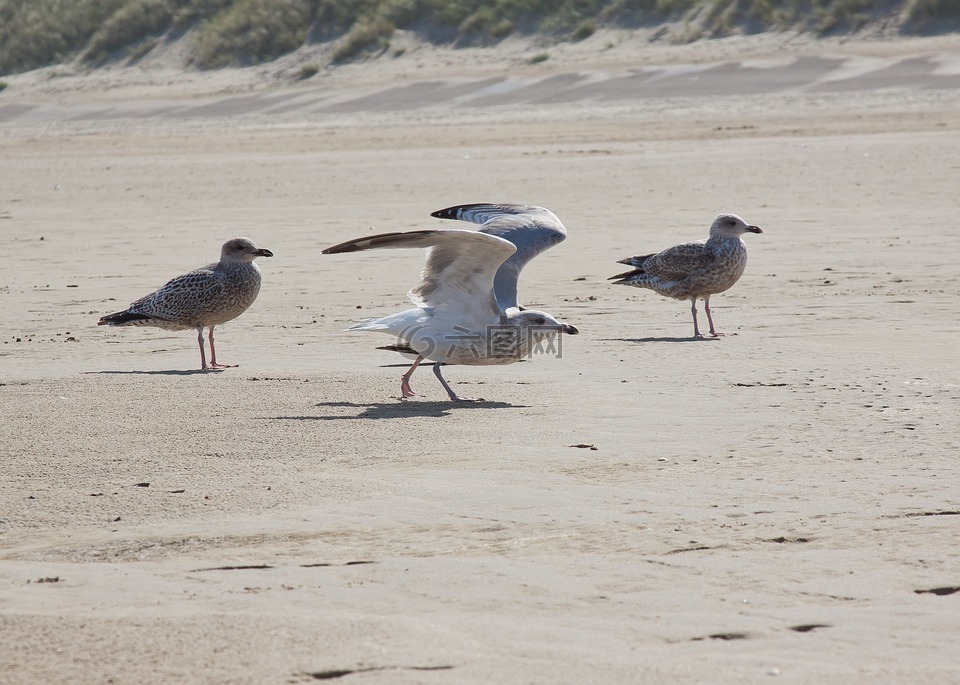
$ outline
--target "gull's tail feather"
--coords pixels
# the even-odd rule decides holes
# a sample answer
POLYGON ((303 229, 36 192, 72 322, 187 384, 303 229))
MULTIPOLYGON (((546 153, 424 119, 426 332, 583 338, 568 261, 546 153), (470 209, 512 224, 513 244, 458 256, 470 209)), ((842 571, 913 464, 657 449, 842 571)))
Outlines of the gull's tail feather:
POLYGON ((616 281, 616 284, 632 284, 636 281, 638 277, 648 275, 643 265, 653 254, 633 256, 618 261, 619 264, 624 264, 635 267, 634 269, 609 277, 608 280, 616 281))
POLYGON ((416 354, 416 351, 407 344, 403 343, 398 343, 389 345, 381 346, 375 348, 378 349, 399 352, 407 352, 416 354))
POLYGON ((636 267, 642 267, 646 260, 655 255, 652 252, 651 254, 632 256, 618 261, 617 263, 630 265, 636 267))

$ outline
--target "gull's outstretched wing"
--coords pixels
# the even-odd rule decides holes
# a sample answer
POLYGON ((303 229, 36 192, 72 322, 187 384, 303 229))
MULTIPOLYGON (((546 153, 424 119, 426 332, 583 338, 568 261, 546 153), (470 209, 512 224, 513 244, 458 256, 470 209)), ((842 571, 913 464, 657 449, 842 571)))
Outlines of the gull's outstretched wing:
POLYGON ((542 207, 530 205, 475 203, 450 207, 430 213, 433 217, 466 221, 481 225, 480 232, 505 239, 517 246, 516 252, 504 262, 497 272, 494 284, 495 293, 501 308, 518 307, 518 281, 520 273, 526 264, 537 255, 562 241, 566 238, 566 229, 558 218, 550 211, 542 207))
POLYGON ((481 311, 499 316, 501 312, 493 292, 494 279, 498 269, 518 249, 511 242, 493 235, 460 229, 435 229, 380 234, 348 241, 323 250, 323 254, 331 254, 383 248, 427 248, 426 262, 417 285, 409 291, 410 299, 418 306, 436 311, 466 314, 481 311))

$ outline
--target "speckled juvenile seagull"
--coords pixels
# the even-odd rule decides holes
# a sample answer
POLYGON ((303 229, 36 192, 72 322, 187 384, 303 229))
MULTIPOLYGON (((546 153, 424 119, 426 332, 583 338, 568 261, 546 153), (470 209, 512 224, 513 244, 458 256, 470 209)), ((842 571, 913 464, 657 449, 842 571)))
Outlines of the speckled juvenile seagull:
POLYGON ((126 310, 101 317, 97 325, 126 326, 152 326, 175 331, 193 328, 197 330, 202 369, 219 369, 232 367, 217 362, 214 341, 214 327, 236 318, 252 305, 260 290, 261 272, 253 260, 258 257, 272 257, 273 253, 267 249, 258 248, 249 238, 236 237, 223 244, 220 261, 195 270, 171 280, 158 290, 135 301, 126 310), (206 362, 203 334, 204 327, 209 327, 210 365, 206 362))
POLYGON ((427 255, 420 282, 407 294, 417 307, 377 319, 352 325, 349 330, 376 331, 396 336, 418 354, 417 358, 401 379, 402 397, 417 397, 409 385, 410 377, 425 358, 434 361, 434 373, 452 401, 473 401, 454 392, 441 374, 442 364, 497 365, 514 363, 526 357, 548 337, 559 333, 578 334, 576 327, 561 323, 547 313, 510 307, 505 309, 499 304, 494 291, 494 282, 498 269, 518 248, 509 241, 491 234, 459 229, 435 229, 387 233, 351 240, 323 250, 324 255, 382 248, 427 248, 427 255))
POLYGON ((747 260, 747 248, 741 237, 746 232, 763 233, 759 226, 749 225, 740 217, 734 214, 719 214, 711 224, 709 240, 684 243, 666 249, 658 253, 630 257, 619 262, 633 266, 633 270, 611 277, 616 283, 650 289, 664 296, 691 301, 695 339, 704 337, 698 329, 696 302, 698 298, 703 298, 711 336, 722 336, 715 328, 709 305, 710 296, 725 291, 734 285, 744 272, 747 260))

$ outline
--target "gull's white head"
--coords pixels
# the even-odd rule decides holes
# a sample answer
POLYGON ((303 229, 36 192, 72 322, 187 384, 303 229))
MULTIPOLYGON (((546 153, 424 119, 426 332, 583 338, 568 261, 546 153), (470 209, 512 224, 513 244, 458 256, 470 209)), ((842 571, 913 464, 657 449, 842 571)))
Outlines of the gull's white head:
POLYGON ((725 213, 718 215, 714 220, 709 231, 711 236, 726 237, 732 238, 738 237, 747 232, 756 233, 758 234, 763 232, 761 228, 757 226, 747 224, 742 218, 735 214, 725 213))
POLYGON ((569 335, 576 335, 580 332, 575 326, 558 321, 554 317, 547 313, 541 311, 525 309, 527 310, 511 310, 508 317, 514 324, 522 328, 536 329, 537 328, 543 329, 543 332, 547 333, 559 331, 569 335))
POLYGON ((258 248, 249 238, 243 237, 236 237, 223 244, 221 252, 221 261, 226 262, 252 263, 256 257, 273 257, 273 252, 267 249, 258 248))

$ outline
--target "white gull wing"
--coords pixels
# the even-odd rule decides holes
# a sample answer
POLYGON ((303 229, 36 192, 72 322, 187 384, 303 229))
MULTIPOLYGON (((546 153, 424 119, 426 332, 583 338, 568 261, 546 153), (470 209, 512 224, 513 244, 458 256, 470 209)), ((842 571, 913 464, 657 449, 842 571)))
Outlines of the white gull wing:
POLYGON ((527 263, 542 252, 566 239, 566 229, 556 215, 542 207, 531 205, 475 203, 454 206, 432 212, 431 216, 443 219, 454 219, 480 224, 480 232, 508 240, 516 246, 516 252, 504 262, 497 272, 494 282, 494 290, 501 309, 518 307, 518 281, 520 273, 527 263))
POLYGON ((380 248, 427 248, 426 262, 417 285, 409 291, 409 298, 419 307, 431 311, 434 316, 487 322, 498 320, 503 312, 494 295, 493 282, 498 269, 518 249, 511 242, 493 235, 458 229, 434 229, 387 233, 348 241, 323 250, 324 255, 380 248))

